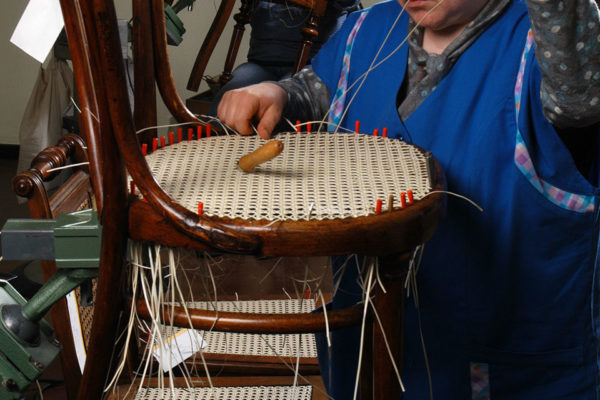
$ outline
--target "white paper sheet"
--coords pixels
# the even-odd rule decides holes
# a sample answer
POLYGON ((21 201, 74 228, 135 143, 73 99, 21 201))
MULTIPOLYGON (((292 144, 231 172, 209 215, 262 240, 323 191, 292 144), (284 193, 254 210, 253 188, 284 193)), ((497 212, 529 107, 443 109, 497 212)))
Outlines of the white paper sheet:
POLYGON ((156 359, 160 361, 163 371, 166 372, 193 355, 202 348, 206 347, 206 343, 197 330, 183 329, 173 336, 166 339, 162 346, 155 346, 153 349, 153 354, 156 359))
POLYGON ((63 27, 64 23, 59 0, 30 0, 10 40, 14 44, 41 63, 43 63, 47 57, 63 27))

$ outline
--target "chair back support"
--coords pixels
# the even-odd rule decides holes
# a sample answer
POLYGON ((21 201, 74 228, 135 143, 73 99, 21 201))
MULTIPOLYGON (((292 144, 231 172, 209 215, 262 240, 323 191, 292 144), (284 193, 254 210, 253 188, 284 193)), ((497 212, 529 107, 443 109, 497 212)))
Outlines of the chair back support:
MULTIPOLYGON (((220 6, 197 56, 188 81, 187 90, 197 92, 201 82, 207 65, 232 11, 235 0, 222 0, 220 6)), ((284 3, 305 8, 310 10, 305 26, 301 28, 303 39, 298 50, 293 73, 300 71, 306 64, 312 45, 318 34, 317 18, 324 16, 328 0, 289 0, 284 3)), ((219 79, 220 86, 224 84, 231 79, 233 69, 246 25, 251 21, 252 0, 241 0, 241 5, 238 13, 234 15, 235 23, 226 58, 223 71, 219 79)))

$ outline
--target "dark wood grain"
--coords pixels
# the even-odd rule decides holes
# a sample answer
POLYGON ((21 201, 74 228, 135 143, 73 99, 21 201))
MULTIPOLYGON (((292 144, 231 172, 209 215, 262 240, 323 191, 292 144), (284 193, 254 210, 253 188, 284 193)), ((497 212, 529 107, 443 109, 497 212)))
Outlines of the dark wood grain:
POLYGON ((82 11, 79 3, 72 0, 60 0, 64 20, 66 21, 65 28, 69 44, 69 48, 73 62, 75 81, 80 107, 82 111, 79 115, 79 126, 87 146, 87 151, 90 162, 90 172, 92 184, 95 195, 98 212, 102 212, 104 199, 101 145, 99 136, 91 134, 100 130, 100 123, 98 106, 95 95, 94 84, 92 77, 92 65, 80 61, 90 59, 89 46, 76 46, 70 44, 80 41, 87 41, 87 35, 82 24, 71 23, 68 21, 75 21, 82 18, 82 11))
MULTIPOLYGON (((136 130, 156 126, 157 124, 157 107, 154 60, 152 40, 151 11, 146 0, 133 0, 132 7, 134 78, 134 118, 136 130)), ((142 132, 138 137, 140 143, 145 143, 150 146, 153 138, 157 137, 157 129, 153 129, 142 132)))
MULTIPOLYGON (((327 325, 331 331, 355 325, 362 319, 362 307, 359 305, 343 309, 327 312, 328 324, 326 325, 324 313, 268 314, 230 312, 216 312, 209 310, 190 309, 186 310, 181 307, 166 307, 162 316, 166 324, 171 323, 175 326, 185 327, 191 324, 195 329, 245 333, 300 333, 325 332, 327 325)), ((150 313, 144 300, 138 300, 136 307, 141 319, 150 319, 150 313)))

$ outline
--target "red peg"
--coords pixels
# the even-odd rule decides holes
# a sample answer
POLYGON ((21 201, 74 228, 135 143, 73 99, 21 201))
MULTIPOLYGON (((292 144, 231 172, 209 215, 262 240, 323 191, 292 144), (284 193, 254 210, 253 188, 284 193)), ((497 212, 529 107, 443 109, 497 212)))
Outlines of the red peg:
POLYGON ((302 121, 298 120, 296 122, 296 130, 299 134, 301 131, 301 122, 302 121))
POLYGON ((381 214, 382 208, 382 200, 380 199, 378 199, 376 205, 376 209, 375 211, 377 215, 381 214))
POLYGON ((152 150, 154 153, 157 149, 158 145, 158 140, 157 138, 153 138, 152 146, 152 150))
POLYGON ((193 130, 192 128, 188 128, 188 135, 187 140, 190 141, 192 140, 193 134, 193 130))
POLYGON ((384 127, 382 133, 382 137, 387 138, 388 134, 388 128, 386 127, 384 127))
POLYGON ((182 137, 183 133, 181 129, 179 129, 178 132, 177 139, 177 143, 180 143, 182 141, 182 137))
POLYGON ((379 129, 375 128, 373 132, 373 136, 378 136, 379 134, 379 129))
POLYGON ((203 204, 202 202, 198 202, 198 215, 202 215, 203 213, 203 204))
POLYGON ((166 144, 165 145, 166 140, 165 136, 161 136, 160 138, 161 148, 164 148, 166 144))
POLYGON ((357 135, 360 131, 360 121, 356 120, 358 121, 355 121, 355 132, 357 135))
POLYGON ((197 127, 197 138, 198 140, 201 139, 202 135, 202 127, 203 126, 199 125, 197 127))
MULTIPOLYGON (((173 132, 169 132, 169 140, 168 145, 170 145, 174 144, 174 134, 173 132)), ((164 143, 163 146, 164 148, 164 143)))
POLYGON ((206 124, 206 137, 209 138, 211 137, 211 126, 210 124, 206 124))
POLYGON ((312 131, 311 127, 311 123, 309 122, 307 122, 307 130, 306 128, 307 133, 310 133, 312 131))
POLYGON ((406 193, 402 192, 400 195, 401 205, 402 208, 405 208, 407 205, 406 197, 406 193))
POLYGON ((142 146, 142 152, 145 157, 147 154, 148 147, 147 143, 143 143, 142 146))
POLYGON ((411 206, 414 202, 414 198, 412 189, 407 191, 408 202, 411 206))

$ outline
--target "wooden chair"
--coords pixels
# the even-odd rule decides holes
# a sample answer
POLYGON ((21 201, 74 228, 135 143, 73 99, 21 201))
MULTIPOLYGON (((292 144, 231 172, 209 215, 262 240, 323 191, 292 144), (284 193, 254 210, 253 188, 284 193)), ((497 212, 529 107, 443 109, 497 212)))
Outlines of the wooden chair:
MULTIPOLYGON (((246 26, 251 20, 252 0, 242 0, 239 12, 233 17, 236 22, 230 42, 223 70, 220 76, 212 83, 215 87, 187 99, 186 104, 195 114, 206 114, 216 90, 221 87, 231 79, 234 65, 237 58, 239 48, 246 26)), ((197 56, 188 81, 187 90, 197 92, 203 78, 205 69, 220 38, 234 6, 236 0, 222 0, 220 6, 197 56)), ((327 0, 291 0, 284 3, 305 8, 310 10, 305 26, 301 28, 303 39, 299 47, 292 73, 300 71, 306 64, 314 41, 318 36, 318 27, 317 20, 324 15, 327 5, 327 0)))
MULTIPOLYGON (((88 146, 91 177, 103 230, 96 306, 86 363, 79 390, 79 399, 100 399, 117 333, 117 318, 128 302, 114 292, 122 277, 127 239, 206 251, 251 254, 264 256, 364 254, 379 257, 379 273, 381 284, 373 292, 379 322, 367 329, 364 376, 361 392, 363 398, 400 398, 400 392, 392 362, 387 358, 370 356, 372 349, 379 354, 389 352, 397 363, 401 357, 403 282, 411 251, 432 235, 443 213, 444 197, 436 191, 444 188, 443 174, 433 159, 428 157, 432 192, 406 209, 391 208, 386 213, 342 220, 262 221, 209 217, 196 213, 174 201, 160 186, 152 175, 141 149, 127 102, 125 74, 122 66, 114 5, 104 0, 61 0, 82 112, 81 122, 88 146), (145 199, 128 196, 125 167, 145 199), (391 340, 384 340, 382 329, 391 340)), ((175 306, 172 311, 163 316, 165 321, 184 327, 190 319, 194 328, 244 332, 309 332, 326 330, 324 313, 269 315, 191 310, 189 314, 175 306)), ((202 124, 185 107, 175 91, 166 56, 162 57, 166 48, 164 31, 150 26, 142 32, 153 32, 155 44, 152 56, 165 62, 155 63, 161 94, 177 119, 190 124, 202 124)), ((337 329, 359 323, 363 314, 363 305, 327 313, 329 329, 337 329)), ((161 21, 163 0, 152 0, 152 17, 161 21)), ((136 308, 141 318, 148 317, 145 303, 137 303, 136 308)))
MULTIPOLYGON (((67 134, 56 145, 45 149, 34 158, 31 168, 16 175, 13 180, 13 187, 16 194, 27 199, 31 218, 38 219, 55 219, 61 214, 94 207, 94 199, 88 172, 86 146, 81 137, 74 134, 67 134), (67 168, 73 173, 60 187, 51 193, 46 190, 45 182, 49 182, 59 177, 60 168, 67 168)), ((94 279, 90 292, 84 296, 92 295, 92 299, 82 299, 81 289, 77 289, 72 297, 61 301, 52 308, 51 314, 57 337, 62 345, 61 362, 68 399, 76 399, 81 377, 81 364, 85 359, 85 350, 89 340, 94 309, 93 304, 86 304, 93 300, 94 279)), ((273 355, 258 356, 240 355, 219 346, 219 351, 208 349, 204 351, 204 359, 210 372, 221 375, 226 374, 244 374, 251 370, 257 375, 261 374, 274 375, 290 375, 290 370, 273 355)), ((309 359, 303 358, 298 371, 303 375, 314 376, 320 374, 316 358, 309 359)), ((41 261, 45 280, 49 279, 57 270, 54 261, 41 261)), ((223 333, 219 339, 223 339, 222 335, 234 335, 224 340, 240 347, 243 339, 234 333, 223 333)), ((204 373, 197 365, 190 364, 187 368, 204 373)), ((243 264, 264 262, 259 260, 245 259, 243 264)), ((243 271, 237 269, 234 273, 243 276, 243 271)), ((262 302, 273 302, 278 300, 269 299, 262 302)), ((217 332, 208 334, 210 344, 210 335, 217 335, 217 332)), ((239 258, 231 262, 239 264, 239 258)), ((202 299, 199 295, 195 294, 195 299, 202 299)))
MULTIPOLYGON (((93 207, 94 201, 90 184, 87 164, 88 159, 85 144, 81 138, 74 134, 67 134, 56 145, 45 149, 34 158, 30 169, 19 173, 13 180, 13 188, 16 194, 27 199, 31 218, 38 219, 56 219, 58 215, 93 207), (60 171, 56 169, 68 164, 84 164, 72 168, 73 173, 53 194, 48 193, 44 183, 56 178, 60 171)), ((85 357, 85 350, 90 336, 93 307, 86 307, 81 300, 81 291, 77 289, 75 297, 68 300, 76 306, 70 310, 67 299, 63 299, 50 310, 57 337, 63 347, 61 354, 61 365, 65 380, 65 388, 69 399, 76 399, 82 372, 78 360, 85 357), (80 317, 69 318, 75 311, 80 317), (75 325, 78 318, 80 323, 75 325)), ((57 270, 54 261, 41 261, 42 269, 45 280, 49 279, 57 270)))

